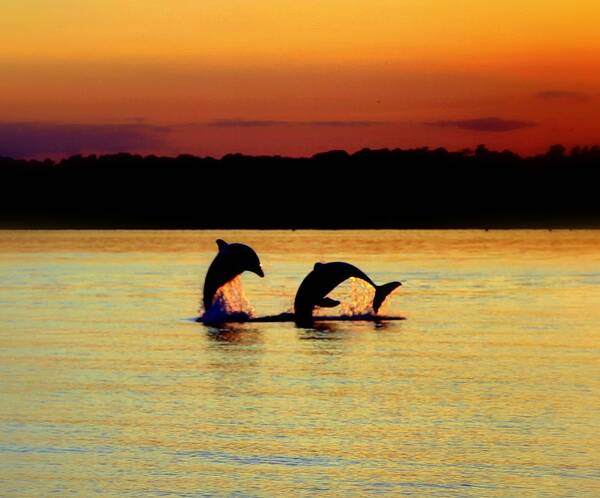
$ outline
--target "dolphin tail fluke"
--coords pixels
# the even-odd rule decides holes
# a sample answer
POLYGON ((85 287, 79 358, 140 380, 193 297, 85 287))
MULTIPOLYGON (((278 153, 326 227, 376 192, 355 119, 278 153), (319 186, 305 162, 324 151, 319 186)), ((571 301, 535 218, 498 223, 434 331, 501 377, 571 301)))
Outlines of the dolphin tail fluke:
POLYGON ((393 282, 387 283, 380 286, 376 286, 375 295, 373 302, 373 309, 376 314, 379 310, 379 309, 389 294, 393 291, 402 284, 399 282, 395 281, 393 282))

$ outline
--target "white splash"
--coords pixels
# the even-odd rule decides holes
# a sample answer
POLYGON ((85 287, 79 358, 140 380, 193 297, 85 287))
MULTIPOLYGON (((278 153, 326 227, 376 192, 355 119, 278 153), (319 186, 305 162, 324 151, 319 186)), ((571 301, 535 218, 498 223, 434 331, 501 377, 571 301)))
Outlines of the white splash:
POLYGON ((316 308, 314 316, 333 316, 348 317, 371 316, 375 315, 372 307, 375 290, 372 286, 363 280, 351 277, 332 292, 329 297, 340 301, 342 303, 336 308, 316 308))
POLYGON ((212 305, 202 316, 202 321, 209 323, 217 323, 233 318, 239 319, 242 318, 249 319, 255 317, 255 310, 246 297, 243 288, 240 275, 238 275, 219 289, 216 293, 212 305))

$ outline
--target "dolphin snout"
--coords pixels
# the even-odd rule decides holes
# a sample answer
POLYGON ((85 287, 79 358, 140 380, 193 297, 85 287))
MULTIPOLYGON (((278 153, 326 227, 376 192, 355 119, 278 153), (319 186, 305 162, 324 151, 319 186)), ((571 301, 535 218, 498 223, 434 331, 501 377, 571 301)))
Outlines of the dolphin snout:
POLYGON ((259 266, 252 271, 257 275, 262 278, 264 277, 264 273, 262 267, 263 266, 259 266))

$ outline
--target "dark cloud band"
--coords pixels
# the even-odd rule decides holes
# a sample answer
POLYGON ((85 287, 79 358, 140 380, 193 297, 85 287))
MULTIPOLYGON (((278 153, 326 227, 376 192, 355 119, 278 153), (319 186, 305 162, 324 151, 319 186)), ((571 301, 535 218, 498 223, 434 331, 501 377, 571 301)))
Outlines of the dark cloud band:
POLYGON ((567 101, 583 102, 591 100, 592 96, 583 92, 572 91, 554 90, 547 90, 538 92, 533 96, 539 99, 550 101, 556 101, 560 100, 567 101))
POLYGON ((487 117, 487 118, 456 120, 442 120, 424 123, 428 126, 440 128, 455 128, 475 131, 490 132, 505 132, 529 128, 537 126, 535 122, 520 120, 511 120, 495 117, 487 117))
POLYGON ((0 122, 0 156, 6 156, 19 158, 35 157, 43 154, 54 155, 70 155, 85 152, 114 153, 118 152, 147 150, 162 145, 166 134, 171 130, 167 127, 163 127, 141 124, 71 124, 49 123, 15 122, 0 122))
POLYGON ((231 128, 236 127, 241 128, 295 126, 330 127, 336 128, 341 127, 365 127, 383 124, 382 122, 374 121, 338 120, 324 120, 302 121, 272 120, 238 119, 218 119, 206 123, 211 127, 231 128))

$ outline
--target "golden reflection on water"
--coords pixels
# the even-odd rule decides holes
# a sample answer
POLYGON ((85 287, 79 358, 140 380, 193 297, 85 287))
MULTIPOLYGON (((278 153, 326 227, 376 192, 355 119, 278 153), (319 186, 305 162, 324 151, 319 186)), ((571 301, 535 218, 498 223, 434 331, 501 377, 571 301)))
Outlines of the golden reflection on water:
POLYGON ((600 472, 600 231, 374 231, 176 232, 0 232, 0 492, 1 496, 256 495, 572 496, 598 496, 600 472), (289 311, 297 286, 316 261, 345 260, 354 263, 379 283, 399 279, 405 284, 393 294, 385 313, 406 315, 407 321, 383 323, 324 323, 313 329, 298 329, 292 324, 240 324, 211 329, 195 322, 203 276, 216 251, 215 238, 252 244, 264 263, 266 279, 243 275, 244 292, 259 316, 289 311))

